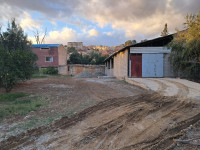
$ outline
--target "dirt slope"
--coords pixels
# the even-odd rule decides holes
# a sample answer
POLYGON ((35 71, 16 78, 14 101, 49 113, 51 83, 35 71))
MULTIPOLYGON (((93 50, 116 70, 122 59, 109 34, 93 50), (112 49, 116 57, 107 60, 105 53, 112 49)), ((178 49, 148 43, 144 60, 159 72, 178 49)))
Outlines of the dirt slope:
POLYGON ((126 150, 131 149, 167 149, 175 146, 173 139, 178 139, 184 134, 183 130, 200 120, 199 105, 197 102, 191 100, 189 101, 182 101, 174 97, 164 97, 156 93, 152 94, 144 94, 137 96, 132 96, 121 98, 117 98, 106 100, 75 115, 70 118, 63 118, 49 127, 41 127, 37 129, 31 130, 15 137, 12 137, 0 144, 1 149, 50 149, 54 150, 71 149, 69 150, 82 149, 84 150, 89 149, 104 149, 102 150, 122 149, 126 150))

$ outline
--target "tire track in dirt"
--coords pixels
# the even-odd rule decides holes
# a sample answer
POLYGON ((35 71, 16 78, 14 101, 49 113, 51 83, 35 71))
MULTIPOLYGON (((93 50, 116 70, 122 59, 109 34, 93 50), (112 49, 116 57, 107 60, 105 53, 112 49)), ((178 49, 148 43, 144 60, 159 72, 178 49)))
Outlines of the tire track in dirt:
POLYGON ((72 150, 79 149, 101 149, 105 150, 110 149, 120 149, 124 150, 133 149, 164 149, 173 145, 173 139, 182 136, 182 130, 195 123, 200 120, 200 114, 198 110, 199 104, 194 101, 182 101, 175 97, 164 97, 155 93, 153 94, 146 94, 121 98, 117 98, 106 100, 75 115, 69 118, 65 117, 48 127, 42 127, 28 131, 16 137, 11 137, 7 140, 0 143, 0 149, 4 150, 11 149, 37 149, 44 148, 53 150, 54 149, 68 149, 72 150))
POLYGON ((178 88, 178 92, 177 96, 181 98, 187 98, 189 93, 189 91, 188 87, 183 84, 180 83, 175 81, 169 80, 166 79, 166 81, 176 85, 178 88))

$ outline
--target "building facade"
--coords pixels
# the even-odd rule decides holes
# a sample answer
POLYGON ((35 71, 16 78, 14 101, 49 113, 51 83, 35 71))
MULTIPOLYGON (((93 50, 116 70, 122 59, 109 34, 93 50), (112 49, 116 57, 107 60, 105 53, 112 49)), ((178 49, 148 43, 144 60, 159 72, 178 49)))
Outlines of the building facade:
POLYGON ((109 76, 114 76, 118 78, 134 77, 138 78, 153 77, 175 77, 170 61, 168 60, 171 50, 166 47, 167 44, 173 39, 173 35, 167 35, 169 36, 162 37, 147 41, 128 46, 120 50, 108 57, 105 61, 105 74, 109 76))
POLYGON ((62 44, 34 44, 36 45, 32 45, 32 51, 38 56, 37 65, 40 68, 45 68, 51 66, 56 67, 63 66, 67 65, 67 53, 65 49, 62 44))

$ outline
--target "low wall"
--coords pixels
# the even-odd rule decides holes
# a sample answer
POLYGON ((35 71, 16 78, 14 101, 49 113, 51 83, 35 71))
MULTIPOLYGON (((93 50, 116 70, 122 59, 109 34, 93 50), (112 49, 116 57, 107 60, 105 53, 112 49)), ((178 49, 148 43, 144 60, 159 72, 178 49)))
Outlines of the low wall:
POLYGON ((70 64, 72 65, 63 66, 59 66, 58 68, 59 74, 64 75, 76 75, 82 72, 89 72, 93 74, 93 73, 98 72, 103 72, 101 73, 105 74, 105 66, 103 65, 90 65, 74 64, 70 64))

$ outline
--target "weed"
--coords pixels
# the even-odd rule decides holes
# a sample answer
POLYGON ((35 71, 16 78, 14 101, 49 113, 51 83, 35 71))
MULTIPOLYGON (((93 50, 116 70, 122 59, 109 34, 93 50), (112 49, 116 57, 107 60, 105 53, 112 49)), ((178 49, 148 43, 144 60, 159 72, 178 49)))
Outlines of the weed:
POLYGON ((30 111, 34 111, 37 110, 38 107, 45 105, 45 102, 42 101, 37 99, 38 100, 32 100, 33 98, 35 99, 35 97, 31 98, 32 97, 28 97, 28 99, 17 99, 26 96, 28 96, 28 94, 22 93, 13 93, 11 94, 5 94, 2 96, 1 94, 1 101, 4 101, 3 106, 0 107, 0 121, 1 121, 6 117, 14 115, 25 115, 29 113, 30 111))
POLYGON ((24 97, 29 95, 30 94, 22 93, 9 93, 5 94, 0 94, 0 102, 9 102, 14 101, 19 98, 24 97))

